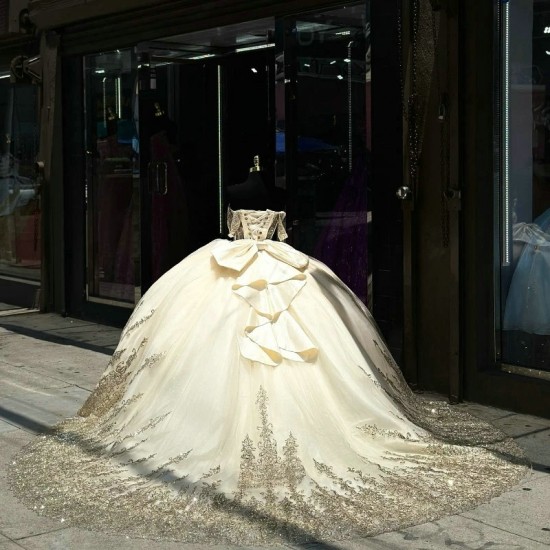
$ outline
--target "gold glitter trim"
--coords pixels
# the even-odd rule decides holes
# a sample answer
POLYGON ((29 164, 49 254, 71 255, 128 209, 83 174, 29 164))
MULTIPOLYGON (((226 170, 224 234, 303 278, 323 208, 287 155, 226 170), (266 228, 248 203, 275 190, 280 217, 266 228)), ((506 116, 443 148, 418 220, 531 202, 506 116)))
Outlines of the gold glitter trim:
POLYGON ((149 314, 145 315, 144 317, 130 325, 129 323, 133 320, 134 314, 128 323, 128 325, 123 329, 121 337, 121 341, 128 337, 135 329, 140 327, 154 315, 155 309, 151 309, 149 314))
POLYGON ((129 356, 125 358, 126 349, 121 349, 116 351, 109 362, 105 371, 94 390, 77 414, 84 417, 93 414, 96 416, 102 416, 116 405, 121 400, 125 393, 129 382, 135 378, 142 370, 157 363, 161 358, 163 354, 155 354, 145 359, 131 379, 129 380, 134 361, 136 360, 147 343, 147 338, 143 338, 138 348, 133 348, 129 356))
POLYGON ((260 411, 261 424, 259 428, 259 436, 258 449, 255 448, 251 438, 247 435, 242 444, 241 457, 241 467, 238 488, 238 497, 241 501, 247 491, 254 488, 260 488, 265 490, 264 497, 271 503, 274 499, 274 488, 278 486, 294 489, 305 476, 305 470, 297 455, 298 444, 291 432, 283 445, 283 457, 278 456, 277 443, 273 435, 273 428, 268 416, 267 395, 263 387, 260 387, 256 402, 260 411))
MULTIPOLYGON (((132 536, 200 543, 235 544, 272 544, 284 541, 296 543, 312 540, 330 540, 370 535, 432 520, 470 508, 493 497, 519 481, 527 472, 524 456, 515 443, 484 423, 453 407, 413 397, 417 418, 433 429, 429 435, 403 434, 366 424, 357 427, 365 438, 385 438, 413 446, 420 439, 422 452, 402 454, 387 450, 382 462, 364 457, 363 462, 374 475, 352 467, 338 474, 332 465, 312 458, 315 479, 308 474, 298 440, 290 433, 284 442, 277 441, 269 414, 268 393, 260 386, 256 400, 260 422, 256 433, 247 435, 242 442, 238 491, 234 495, 222 493, 220 486, 224 473, 221 467, 210 468, 197 482, 189 483, 185 467, 193 458, 193 450, 189 449, 158 464, 154 453, 139 456, 139 447, 170 412, 153 419, 134 433, 110 446, 105 444, 104 432, 121 433, 121 428, 111 424, 113 415, 77 417, 63 422, 52 435, 40 437, 21 451, 9 468, 8 479, 13 491, 37 513, 88 528, 132 536), (457 438, 468 445, 454 445, 457 438)), ((116 410, 129 405, 127 401, 119 404, 116 410)), ((406 408, 409 415, 414 405, 408 403, 406 408)), ((122 352, 117 360, 125 363, 122 352)))

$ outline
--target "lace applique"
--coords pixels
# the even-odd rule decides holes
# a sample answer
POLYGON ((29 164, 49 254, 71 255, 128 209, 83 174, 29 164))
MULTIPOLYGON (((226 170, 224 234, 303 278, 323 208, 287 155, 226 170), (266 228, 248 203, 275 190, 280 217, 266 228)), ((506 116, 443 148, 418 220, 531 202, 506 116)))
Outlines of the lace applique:
POLYGON ((227 217, 227 224, 229 231, 228 237, 235 239, 243 239, 264 240, 271 239, 277 230, 277 237, 279 241, 285 240, 288 236, 284 226, 284 221, 286 217, 286 213, 281 211, 279 212, 268 210, 263 211, 251 210, 238 210, 234 211, 228 208, 227 217))
POLYGON ((278 214, 277 221, 277 232, 278 240, 283 241, 287 239, 288 235, 285 228, 284 221, 286 217, 286 213, 284 212, 280 212, 276 214, 278 214))
POLYGON ((238 232, 240 227, 240 219, 238 215, 232 210, 228 207, 227 214, 227 224, 229 231, 229 235, 228 233, 229 238, 238 238, 235 236, 238 232))
MULTIPOLYGON (((186 449, 161 461, 139 448, 150 432, 166 415, 153 418, 132 435, 137 441, 120 440, 114 448, 106 448, 101 431, 103 419, 93 416, 70 419, 60 424, 52 434, 36 439, 14 458, 8 472, 10 486, 38 515, 61 519, 67 524, 153 539, 217 544, 266 545, 364 537, 460 512, 488 500, 523 477, 528 472, 521 451, 510 439, 473 418, 467 420, 449 405, 434 436, 418 442, 417 452, 405 454, 389 449, 374 462, 365 456, 362 470, 353 465, 336 468, 328 457, 312 457, 308 468, 311 440, 302 440, 283 427, 278 438, 267 392, 260 386, 257 396, 258 424, 242 441, 238 486, 234 493, 224 493, 219 487, 224 468, 214 466, 192 483, 188 475, 187 462, 194 459, 194 449, 186 449), (468 435, 468 446, 455 446, 443 436, 458 431, 468 435), (478 439, 477 433, 491 436, 478 439)), ((359 425, 359 438, 386 438, 388 442, 414 444, 414 435, 359 425)), ((441 405, 420 400, 419 414, 432 417, 430 410, 441 405)))

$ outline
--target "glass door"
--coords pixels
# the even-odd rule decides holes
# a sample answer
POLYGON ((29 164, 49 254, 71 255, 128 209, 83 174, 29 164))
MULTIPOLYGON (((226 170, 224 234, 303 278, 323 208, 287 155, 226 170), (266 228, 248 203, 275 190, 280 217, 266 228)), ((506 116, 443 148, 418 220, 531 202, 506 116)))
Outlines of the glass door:
POLYGON ((87 56, 85 60, 86 83, 88 175, 87 180, 88 220, 88 299, 132 306, 142 293, 181 259, 211 240, 226 234, 225 217, 232 186, 246 182, 255 156, 259 156, 264 182, 273 192, 274 201, 289 212, 292 245, 325 261, 368 304, 370 294, 366 243, 369 224, 367 205, 370 138, 368 36, 364 3, 283 19, 267 18, 140 44, 134 49, 87 56))
POLYGON ((142 291, 146 290, 159 277, 191 252, 220 235, 220 212, 219 109, 218 100, 220 84, 219 67, 214 63, 188 62, 180 58, 181 52, 147 46, 139 54, 139 104, 140 166, 144 184, 141 189, 142 207, 142 291))
POLYGON ((284 49, 278 56, 281 77, 277 82, 278 105, 285 101, 285 109, 278 109, 277 124, 278 153, 285 153, 287 187, 289 194, 289 218, 292 225, 291 236, 293 245, 327 264, 357 295, 364 303, 370 305, 372 289, 369 275, 370 265, 367 256, 367 242, 371 216, 368 202, 370 158, 370 36, 365 3, 347 5, 337 9, 304 14, 283 21, 284 49))
POLYGON ((141 207, 142 227, 142 291, 147 288, 164 273, 187 255, 212 240, 226 234, 226 187, 245 181, 256 155, 260 157, 265 180, 273 180, 274 146, 273 49, 264 46, 268 34, 262 27, 259 47, 235 46, 240 31, 238 25, 212 36, 211 31, 173 38, 168 42, 153 42, 139 46, 139 125, 141 174, 146 183, 142 187, 141 207))
POLYGON ((132 307, 140 294, 141 279, 140 270, 140 150, 138 134, 137 69, 137 58, 132 50, 119 50, 84 57, 85 80, 86 140, 87 272, 87 297, 88 301, 132 307))
POLYGON ((37 306, 35 292, 40 287, 41 269, 41 225, 40 184, 36 174, 35 165, 39 142, 38 90, 36 85, 11 83, 9 73, 0 74, 0 177, 0 276, 3 285, 11 295, 1 298, 15 305, 37 306), (14 289, 17 283, 29 288, 28 292, 14 289))
POLYGON ((120 50, 85 57, 86 99, 87 300, 93 302, 131 308, 143 293, 164 273, 190 253, 212 240, 225 234, 226 187, 244 181, 256 155, 260 156, 266 179, 272 180, 275 153, 273 79, 273 50, 265 45, 269 33, 261 23, 259 34, 247 39, 261 44, 244 45, 240 26, 229 27, 221 34, 201 33, 141 44, 133 50, 120 50))

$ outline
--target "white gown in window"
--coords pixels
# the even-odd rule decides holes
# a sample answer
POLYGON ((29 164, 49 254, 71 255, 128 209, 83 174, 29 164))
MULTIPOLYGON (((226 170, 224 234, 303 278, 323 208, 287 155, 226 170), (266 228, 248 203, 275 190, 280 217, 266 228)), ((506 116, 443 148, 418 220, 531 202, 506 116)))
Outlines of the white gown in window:
POLYGON ((517 330, 533 334, 544 335, 550 335, 550 234, 546 232, 549 226, 550 210, 530 224, 524 223, 515 224, 513 230, 513 238, 515 243, 523 244, 523 248, 512 278, 505 307, 503 330, 517 330))
POLYGON ((229 214, 231 241, 217 239, 183 260, 156 282, 139 303, 122 334, 120 343, 104 374, 77 417, 60 424, 55 435, 34 441, 17 459, 10 473, 12 485, 25 501, 43 513, 89 527, 140 536, 190 541, 246 544, 366 535, 422 522, 474 506, 511 486, 526 473, 518 447, 489 426, 444 403, 421 401, 409 390, 365 307, 325 265, 270 237, 286 238, 283 212, 238 210, 229 214))

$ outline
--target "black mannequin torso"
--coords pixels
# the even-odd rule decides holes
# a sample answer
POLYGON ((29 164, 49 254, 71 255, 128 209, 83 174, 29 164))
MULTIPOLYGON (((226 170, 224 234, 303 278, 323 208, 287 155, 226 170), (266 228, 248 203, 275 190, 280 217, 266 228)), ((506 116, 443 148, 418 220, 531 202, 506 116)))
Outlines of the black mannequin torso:
POLYGON ((249 172, 248 178, 242 183, 230 186, 226 189, 229 206, 234 210, 242 209, 257 210, 273 209, 273 202, 270 191, 266 185, 262 176, 262 172, 258 171, 249 172))

